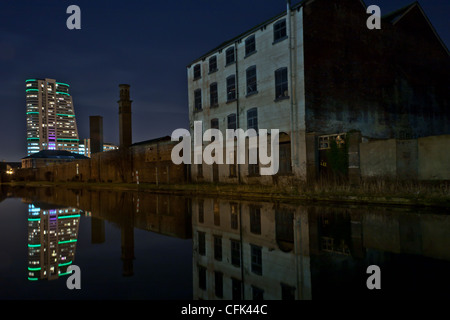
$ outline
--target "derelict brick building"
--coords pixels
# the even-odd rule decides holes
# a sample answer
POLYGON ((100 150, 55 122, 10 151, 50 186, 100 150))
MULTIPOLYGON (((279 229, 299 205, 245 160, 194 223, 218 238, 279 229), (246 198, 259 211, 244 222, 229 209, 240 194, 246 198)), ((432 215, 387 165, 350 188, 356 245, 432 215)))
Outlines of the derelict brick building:
POLYGON ((449 52, 420 6, 417 2, 382 17, 381 30, 368 30, 366 22, 369 17, 365 4, 359 0, 310 0, 287 6, 286 11, 258 25, 194 60, 187 68, 191 130, 195 121, 203 121, 203 129, 218 128, 224 135, 226 129, 242 128, 279 129, 281 133, 280 140, 280 170, 277 176, 258 176, 259 168, 251 165, 193 165, 191 172, 193 180, 238 183, 270 183, 295 179, 314 181, 326 168, 321 165, 327 162, 325 151, 329 149, 331 141, 347 141, 348 153, 348 175, 359 176, 359 142, 377 139, 409 139, 450 133, 450 63, 449 52))

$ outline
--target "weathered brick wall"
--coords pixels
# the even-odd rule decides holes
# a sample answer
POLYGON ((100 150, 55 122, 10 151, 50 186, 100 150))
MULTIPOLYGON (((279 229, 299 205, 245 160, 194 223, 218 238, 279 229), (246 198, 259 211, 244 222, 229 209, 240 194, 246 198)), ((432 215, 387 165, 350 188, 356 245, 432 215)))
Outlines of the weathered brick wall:
POLYGON ((70 162, 61 164, 51 165, 35 169, 24 169, 20 170, 16 177, 17 180, 38 181, 47 181, 64 182, 69 181, 92 182, 125 182, 127 183, 136 182, 136 170, 138 173, 140 183, 183 183, 187 177, 185 165, 175 165, 171 160, 171 151, 174 145, 171 141, 159 144, 143 145, 125 150, 116 150, 92 154, 90 159, 70 162))
POLYGON ((377 177, 382 178, 390 178, 408 180, 450 180, 450 161, 448 160, 450 152, 450 135, 440 135, 408 140, 399 140, 393 139, 374 141, 360 144, 360 149, 361 173, 363 178, 377 177))
POLYGON ((418 154, 419 170, 418 168, 419 179, 424 180, 450 180, 450 135, 443 135, 441 136, 435 136, 422 138, 418 139, 418 154))
POLYGON ((416 6, 412 11, 395 25, 382 21, 382 30, 369 30, 366 26, 366 20, 369 16, 359 0, 347 0, 333 1, 319 0, 305 5, 304 12, 305 85, 306 99, 306 114, 307 132, 328 133, 336 133, 358 130, 366 137, 381 139, 410 139, 425 136, 450 133, 450 92, 447 87, 450 80, 450 59, 416 6))

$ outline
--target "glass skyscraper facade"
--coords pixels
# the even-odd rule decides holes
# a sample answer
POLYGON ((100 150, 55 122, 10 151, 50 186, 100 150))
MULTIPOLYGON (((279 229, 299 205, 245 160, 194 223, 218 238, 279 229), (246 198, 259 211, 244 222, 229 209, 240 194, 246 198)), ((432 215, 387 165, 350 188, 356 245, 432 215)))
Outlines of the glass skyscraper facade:
POLYGON ((72 98, 69 92, 70 86, 68 84, 45 78, 46 79, 26 79, 26 106, 27 128, 27 156, 42 150, 65 150, 71 152, 78 153, 79 147, 79 139, 74 109, 72 98))

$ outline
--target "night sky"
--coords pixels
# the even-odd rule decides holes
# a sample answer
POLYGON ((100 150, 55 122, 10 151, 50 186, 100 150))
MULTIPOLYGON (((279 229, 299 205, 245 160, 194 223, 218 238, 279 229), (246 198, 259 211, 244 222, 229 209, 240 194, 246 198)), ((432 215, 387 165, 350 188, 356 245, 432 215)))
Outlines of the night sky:
MULTIPOLYGON (((188 128, 188 103, 186 66, 192 61, 222 43, 285 10, 286 0, 193 0, 157 1, 129 0, 125 1, 107 0, 33 0, 1 0, 0 7, 0 160, 18 161, 26 155, 25 80, 31 78, 52 78, 70 85, 70 92, 73 98, 80 139, 89 137, 89 115, 101 115, 104 119, 104 142, 118 143, 118 84, 130 83, 133 115, 133 143, 172 134, 176 128, 188 128), (67 7, 74 4, 81 8, 81 30, 70 30, 66 28, 67 7)), ((450 0, 421 0, 421 5, 444 42, 449 48, 450 40, 450 0)), ((409 4, 412 0, 366 0, 366 5, 379 5, 383 15, 409 4)))

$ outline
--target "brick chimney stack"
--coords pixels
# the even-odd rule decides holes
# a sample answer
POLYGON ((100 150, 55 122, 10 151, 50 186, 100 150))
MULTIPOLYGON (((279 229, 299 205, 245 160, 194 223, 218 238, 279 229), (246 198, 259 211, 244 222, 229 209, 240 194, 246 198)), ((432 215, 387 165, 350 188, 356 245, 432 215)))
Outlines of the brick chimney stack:
POLYGON ((130 99, 130 85, 126 84, 119 84, 120 92, 120 100, 118 101, 119 107, 119 134, 120 148, 128 148, 132 143, 132 130, 131 109, 131 105, 132 101, 130 99))
POLYGON ((99 116, 90 116, 90 153, 92 154, 96 153, 103 152, 103 117, 99 116))

